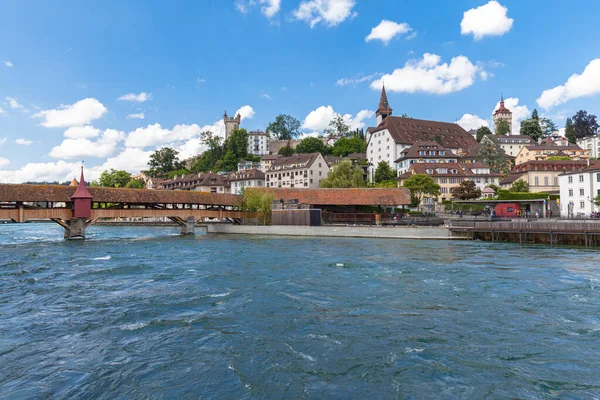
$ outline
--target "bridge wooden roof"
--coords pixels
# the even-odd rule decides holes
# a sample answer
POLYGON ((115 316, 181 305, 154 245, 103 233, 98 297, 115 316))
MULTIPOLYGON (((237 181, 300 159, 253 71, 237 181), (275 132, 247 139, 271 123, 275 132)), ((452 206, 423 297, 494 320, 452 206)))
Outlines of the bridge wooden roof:
MULTIPOLYGON (((141 204, 191 204, 225 206, 237 206, 240 202, 240 196, 227 194, 218 194, 196 191, 130 189, 120 188, 87 187, 95 202, 141 204)), ((77 188, 68 186, 50 185, 4 184, 0 184, 0 202, 70 202, 77 188)))
POLYGON ((410 191, 403 187, 401 188, 352 188, 346 189, 336 188, 304 189, 282 188, 247 188, 246 190, 266 191, 273 194, 275 200, 298 200, 299 203, 320 206, 328 205, 345 206, 390 206, 407 205, 411 203, 410 195, 410 191))

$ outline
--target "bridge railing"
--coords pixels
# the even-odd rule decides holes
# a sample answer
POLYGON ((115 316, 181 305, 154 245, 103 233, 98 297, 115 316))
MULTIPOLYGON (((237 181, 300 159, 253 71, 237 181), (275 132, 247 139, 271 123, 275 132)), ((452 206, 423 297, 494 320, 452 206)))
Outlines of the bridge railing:
POLYGON ((460 230, 465 229, 470 230, 503 231, 544 232, 600 232, 600 221, 589 220, 585 221, 559 220, 534 220, 512 221, 469 221, 451 220, 446 222, 446 226, 450 229, 460 230))

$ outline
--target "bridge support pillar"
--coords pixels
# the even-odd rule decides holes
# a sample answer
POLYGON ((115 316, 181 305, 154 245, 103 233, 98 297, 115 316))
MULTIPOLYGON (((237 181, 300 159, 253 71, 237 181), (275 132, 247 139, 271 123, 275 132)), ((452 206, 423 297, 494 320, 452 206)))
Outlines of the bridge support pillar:
POLYGON ((195 228, 196 222, 194 217, 190 216, 185 220, 183 220, 184 224, 182 225, 181 226, 180 233, 183 235, 191 235, 195 234, 195 228))
POLYGON ((51 219, 60 225, 64 228, 64 239, 85 239, 85 233, 86 227, 90 224, 86 218, 73 218, 69 220, 55 219, 51 219))

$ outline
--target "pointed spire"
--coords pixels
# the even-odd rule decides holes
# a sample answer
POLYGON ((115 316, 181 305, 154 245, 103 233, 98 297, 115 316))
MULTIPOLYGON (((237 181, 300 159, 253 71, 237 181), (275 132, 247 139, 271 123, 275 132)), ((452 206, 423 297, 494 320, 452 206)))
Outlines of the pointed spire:
POLYGON ((501 91, 501 103, 504 103, 503 93, 501 91))
POLYGON ((392 114, 392 109, 389 105, 389 103, 387 98, 387 94, 385 89, 385 85, 383 84, 382 86, 382 90, 379 104, 376 115, 383 115, 388 116, 392 114))
POLYGON ((83 165, 81 167, 81 175, 79 183, 76 191, 71 197, 71 199, 83 199, 85 198, 90 199, 94 197, 89 193, 89 192, 85 184, 83 165))

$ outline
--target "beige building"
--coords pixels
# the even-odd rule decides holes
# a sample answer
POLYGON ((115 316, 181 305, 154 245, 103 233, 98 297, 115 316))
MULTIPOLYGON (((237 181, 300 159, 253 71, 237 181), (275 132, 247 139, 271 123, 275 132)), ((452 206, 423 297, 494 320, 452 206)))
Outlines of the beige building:
POLYGON ((271 167, 266 173, 266 183, 267 187, 280 188, 319 188, 321 180, 326 178, 329 171, 328 164, 320 153, 314 153, 310 154, 300 154, 290 157, 280 158, 273 161, 271 167))
POLYGON ((535 141, 530 136, 522 135, 494 135, 492 138, 496 140, 502 149, 507 155, 512 157, 516 157, 523 147, 529 145, 536 145, 535 141))
POLYGON ((257 169, 252 169, 245 171, 239 173, 234 177, 229 180, 231 187, 231 193, 234 194, 239 195, 243 189, 253 187, 265 187, 265 174, 257 169))
POLYGON ((168 180, 162 183, 163 188, 167 190, 190 190, 214 193, 230 193, 230 185, 226 177, 215 173, 210 172, 208 173, 203 173, 191 174, 176 176, 173 180, 168 180))
POLYGON ((265 155, 261 157, 260 165, 259 169, 263 172, 267 171, 272 167, 272 163, 276 160, 280 158, 282 158, 283 157, 277 154, 272 154, 274 155, 265 155))
MULTIPOLYGON (((405 180, 416 174, 425 174, 431 176, 435 182, 440 185, 441 189, 440 201, 450 200, 453 196, 452 189, 460 185, 462 181, 469 180, 475 182, 477 188, 483 192, 488 185, 498 185, 500 180, 501 175, 497 173, 492 172, 487 164, 479 163, 457 163, 446 162, 442 163, 416 163, 411 165, 408 171, 402 174, 398 178, 399 186, 402 186, 405 180)), ((427 206, 435 203, 437 199, 424 199, 423 205, 427 206)))
POLYGON ((523 180, 529 184, 529 192, 559 193, 559 175, 569 172, 582 170, 588 166, 588 160, 534 160, 522 163, 515 166, 509 175, 500 182, 502 189, 509 189, 517 180, 523 180))
POLYGON ((574 160, 582 160, 589 159, 589 153, 587 149, 583 149, 575 145, 568 146, 546 145, 530 145, 526 146, 523 146, 517 155, 514 163, 517 165, 534 160, 546 160, 551 157, 568 157, 574 160))

